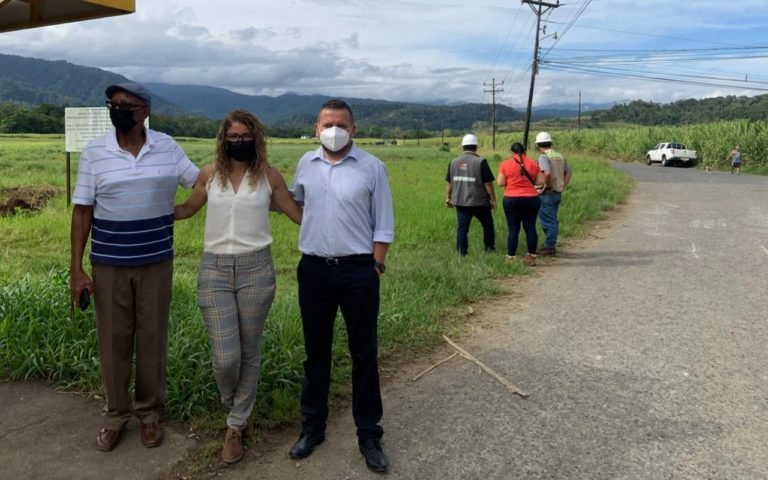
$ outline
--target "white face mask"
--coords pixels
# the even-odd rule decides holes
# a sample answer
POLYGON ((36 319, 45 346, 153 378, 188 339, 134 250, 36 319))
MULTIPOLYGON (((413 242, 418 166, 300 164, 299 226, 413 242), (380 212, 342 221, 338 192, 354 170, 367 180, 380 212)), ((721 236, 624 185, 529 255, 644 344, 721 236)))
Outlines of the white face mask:
POLYGON ((337 152, 345 147, 349 143, 350 137, 348 132, 340 127, 332 127, 321 130, 320 137, 321 144, 327 149, 332 152, 337 152))

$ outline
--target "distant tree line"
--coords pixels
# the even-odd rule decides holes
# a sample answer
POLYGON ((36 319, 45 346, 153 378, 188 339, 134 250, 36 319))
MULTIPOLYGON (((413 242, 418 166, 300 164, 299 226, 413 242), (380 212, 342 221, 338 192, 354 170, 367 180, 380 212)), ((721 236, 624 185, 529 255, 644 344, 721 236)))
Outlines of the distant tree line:
POLYGON ((624 122, 632 124, 649 125, 672 125, 705 123, 723 120, 749 119, 754 121, 768 119, 768 94, 750 97, 742 96, 731 96, 711 98, 699 100, 688 99, 666 104, 661 104, 639 100, 613 106, 610 110, 598 111, 591 114, 593 119, 599 122, 624 122))
MULTIPOLYGON (((46 104, 30 107, 14 102, 0 103, 0 133, 22 133, 61 134, 65 133, 64 116, 65 106, 46 104)), ((150 118, 151 128, 176 136, 211 138, 216 136, 220 122, 203 117, 153 113, 150 118)))
POLYGON ((216 137, 221 122, 204 117, 198 116, 170 115, 165 114, 153 113, 149 120, 151 128, 168 134, 175 137, 185 137, 212 138, 216 137))
MULTIPOLYGON (((15 102, 0 103, 0 133, 20 133, 61 134, 65 133, 64 116, 65 106, 46 104, 35 106, 28 106, 15 102)), ((449 136, 461 134, 464 130, 460 128, 428 129, 423 121, 404 116, 394 120, 385 121, 383 125, 372 123, 370 119, 359 121, 357 127, 357 136, 361 137, 391 139, 413 139, 426 138, 444 133, 449 136), (403 122, 403 126, 395 126, 398 120, 403 122)), ((150 117, 150 127, 176 137, 212 138, 216 136, 221 121, 199 116, 173 115, 162 113, 152 113, 150 117)), ((303 136, 314 136, 314 128, 315 116, 310 114, 300 114, 268 126, 268 134, 273 137, 284 138, 299 138, 303 136)), ((451 127, 455 124, 448 117, 441 120, 451 127)), ((432 119, 429 123, 433 128, 436 124, 436 120, 432 119)))
POLYGON ((48 104, 43 104, 32 108, 24 107, 20 104, 13 102, 0 103, 0 133, 64 133, 64 108, 48 104))
MULTIPOLYGON (((591 116, 582 126, 587 127, 616 122, 647 126, 697 124, 725 120, 768 120, 768 95, 750 97, 721 97, 699 100, 689 99, 667 104, 662 104, 639 100, 617 105, 608 110, 591 112, 591 116)), ((464 105, 460 108, 440 106, 405 106, 394 110, 382 111, 379 106, 363 106, 355 111, 358 137, 393 139, 416 139, 444 135, 451 136, 460 135, 470 130, 478 131, 491 129, 488 120, 475 121, 468 129, 470 118, 483 118, 485 105, 464 105)), ((64 133, 64 106, 45 103, 35 106, 9 101, 0 104, 0 133, 64 133)), ((179 137, 214 138, 221 122, 204 116, 153 112, 150 118, 151 128, 179 137)), ((280 138, 295 138, 314 135, 315 114, 302 113, 268 124, 268 135, 280 138)), ((509 126, 519 122, 519 113, 510 109, 496 121, 499 131, 516 129, 509 126)), ((558 119, 549 119, 550 124, 558 119)))

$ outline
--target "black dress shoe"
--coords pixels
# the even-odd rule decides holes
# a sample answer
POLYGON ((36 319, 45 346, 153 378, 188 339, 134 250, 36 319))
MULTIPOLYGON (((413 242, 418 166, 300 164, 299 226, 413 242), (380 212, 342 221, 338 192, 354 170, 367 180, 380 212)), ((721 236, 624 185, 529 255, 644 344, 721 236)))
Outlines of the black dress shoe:
POLYGON ((297 441, 289 451, 289 456, 293 459, 299 459, 307 457, 312 453, 315 447, 323 442, 325 438, 324 431, 310 429, 306 429, 302 433, 297 441))
POLYGON ((365 459, 366 465, 371 471, 379 473, 385 473, 387 470, 387 461, 383 452, 380 439, 374 438, 367 438, 359 440, 359 448, 365 459))

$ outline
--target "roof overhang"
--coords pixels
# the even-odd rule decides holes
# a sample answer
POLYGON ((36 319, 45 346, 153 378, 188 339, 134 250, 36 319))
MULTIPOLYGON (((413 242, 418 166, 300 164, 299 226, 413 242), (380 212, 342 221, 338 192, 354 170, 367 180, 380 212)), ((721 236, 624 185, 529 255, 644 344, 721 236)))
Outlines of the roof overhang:
POLYGON ((99 18, 110 16, 126 14, 135 12, 135 0, 0 0, 0 32, 17 30, 99 18))

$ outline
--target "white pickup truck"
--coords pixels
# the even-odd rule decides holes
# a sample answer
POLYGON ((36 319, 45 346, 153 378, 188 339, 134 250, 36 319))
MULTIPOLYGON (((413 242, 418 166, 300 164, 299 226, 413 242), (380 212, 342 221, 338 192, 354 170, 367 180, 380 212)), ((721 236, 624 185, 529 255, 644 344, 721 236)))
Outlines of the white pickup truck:
POLYGON ((673 164, 685 166, 690 166, 697 160, 697 154, 695 150, 688 150, 684 144, 678 143, 666 142, 657 144, 655 147, 647 152, 645 159, 646 165, 652 165, 653 162, 659 163, 663 166, 669 166, 673 164))

